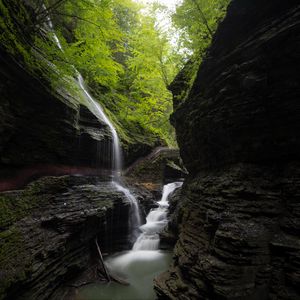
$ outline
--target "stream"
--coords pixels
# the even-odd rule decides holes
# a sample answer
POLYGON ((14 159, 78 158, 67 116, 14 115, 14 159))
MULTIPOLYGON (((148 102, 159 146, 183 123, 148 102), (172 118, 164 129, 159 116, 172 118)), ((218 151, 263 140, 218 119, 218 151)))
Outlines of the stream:
POLYGON ((161 201, 157 202, 158 206, 150 211, 146 218, 146 224, 139 227, 140 233, 130 251, 125 251, 111 255, 105 259, 105 263, 108 268, 108 270, 129 282, 128 286, 121 285, 117 283, 112 282, 105 284, 93 284, 82 288, 74 300, 97 300, 101 299, 108 300, 154 300, 156 297, 153 287, 153 279, 168 268, 172 258, 172 253, 165 251, 159 250, 159 233, 164 229, 168 222, 167 217, 169 203, 168 202, 168 197, 174 190, 182 185, 181 181, 164 185, 161 201))

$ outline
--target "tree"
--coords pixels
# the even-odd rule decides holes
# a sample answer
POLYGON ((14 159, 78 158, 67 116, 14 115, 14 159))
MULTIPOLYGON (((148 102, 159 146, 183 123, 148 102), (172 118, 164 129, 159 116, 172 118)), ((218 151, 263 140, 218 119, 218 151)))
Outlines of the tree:
POLYGON ((213 34, 215 31, 220 20, 224 17, 227 6, 230 0, 184 0, 181 5, 177 7, 176 12, 172 17, 174 25, 180 32, 180 40, 184 48, 188 49, 189 56, 193 55, 198 57, 198 60, 202 58, 211 41, 213 34))
MULTIPOLYGON (((66 64, 65 70, 69 65, 74 65, 84 76, 95 96, 111 111, 116 115, 118 120, 127 126, 130 121, 171 141, 172 132, 168 119, 172 109, 172 100, 171 95, 167 88, 177 71, 171 46, 168 37, 157 26, 154 13, 147 15, 141 12, 142 7, 131 0, 122 1, 118 0, 64 0, 53 10, 52 19, 54 20, 56 32, 59 36, 64 49, 63 58, 60 53, 55 57, 59 60, 56 64, 66 64)), ((47 4, 52 8, 57 0, 47 4)))

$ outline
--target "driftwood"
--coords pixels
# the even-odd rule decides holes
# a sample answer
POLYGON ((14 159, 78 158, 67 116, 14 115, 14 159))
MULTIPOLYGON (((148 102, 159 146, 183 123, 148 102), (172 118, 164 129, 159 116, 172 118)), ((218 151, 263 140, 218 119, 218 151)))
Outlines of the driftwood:
POLYGON ((113 281, 123 285, 129 286, 130 285, 129 282, 124 279, 121 278, 116 275, 112 274, 110 274, 110 276, 113 281))
POLYGON ((108 282, 112 281, 111 280, 110 276, 106 267, 104 263, 102 254, 99 246, 97 236, 95 239, 95 242, 99 256, 100 260, 100 262, 104 271, 105 276, 108 282))
POLYGON ((88 284, 92 284, 95 282, 93 281, 87 281, 83 282, 79 284, 70 284, 66 286, 74 288, 79 288, 83 286, 90 285, 88 284))
POLYGON ((108 282, 109 282, 113 281, 123 285, 129 285, 129 283, 125 280, 116 275, 109 273, 105 265, 103 258, 98 242, 97 237, 95 238, 95 242, 99 256, 101 265, 102 265, 102 269, 104 270, 105 277, 108 282))

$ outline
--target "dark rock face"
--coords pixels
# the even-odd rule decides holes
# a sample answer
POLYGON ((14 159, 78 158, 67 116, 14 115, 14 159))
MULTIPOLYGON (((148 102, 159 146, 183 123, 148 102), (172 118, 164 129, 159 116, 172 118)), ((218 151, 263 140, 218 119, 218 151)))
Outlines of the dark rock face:
POLYGON ((176 129, 182 157, 190 174, 181 191, 180 205, 173 213, 171 225, 172 232, 178 235, 173 264, 169 271, 156 278, 155 287, 159 299, 254 299, 299 299, 300 222, 299 205, 300 172, 299 155, 300 142, 299 83, 297 74, 299 67, 299 21, 300 11, 298 1, 255 1, 233 1, 229 7, 228 14, 218 29, 208 56, 199 69, 195 83, 185 102, 179 105, 172 119, 176 129))
POLYGON ((92 255, 95 250, 94 240, 97 235, 102 252, 121 250, 127 242, 128 228, 123 225, 127 223, 130 205, 122 193, 115 191, 110 182, 101 182, 95 177, 76 177, 64 176, 62 177, 44 177, 30 184, 23 190, 0 193, 1 210, 0 229, 0 299, 49 299, 54 291, 64 283, 88 268, 91 263, 92 255))
POLYGON ((130 177, 134 179, 138 182, 149 183, 156 183, 161 184, 165 181, 175 181, 176 179, 185 177, 187 175, 182 163, 179 153, 178 149, 173 149, 165 147, 157 147, 148 155, 144 157, 141 157, 124 172, 124 176, 130 177))
POLYGON ((177 109, 172 118, 173 123, 176 128, 182 158, 189 171, 194 173, 205 168, 214 168, 239 162, 254 163, 292 160, 299 159, 299 104, 298 100, 299 90, 298 70, 299 66, 299 10, 295 9, 294 1, 289 1, 288 5, 280 1, 273 1, 265 4, 260 1, 234 1, 231 5, 226 18, 217 32, 208 56, 200 68, 195 83, 187 100, 177 109))
POLYGON ((258 166, 241 164, 221 171, 209 172, 202 172, 195 178, 187 180, 181 192, 180 205, 175 212, 169 225, 171 234, 179 232, 179 239, 175 247, 174 263, 170 270, 156 279, 156 289, 161 299, 225 299, 299 299, 299 259, 300 247, 299 234, 300 230, 299 197, 300 176, 299 165, 294 165, 283 167, 263 168, 258 166))
POLYGON ((0 111, 0 165, 2 170, 9 169, 16 167, 40 164, 54 164, 77 165, 110 167, 109 155, 105 160, 96 156, 97 148, 110 144, 111 138, 105 124, 101 123, 92 113, 82 106, 66 92, 52 94, 44 84, 23 69, 7 55, 2 51, 0 55, 1 64, 0 77, 1 84, 0 89, 1 98, 0 111))

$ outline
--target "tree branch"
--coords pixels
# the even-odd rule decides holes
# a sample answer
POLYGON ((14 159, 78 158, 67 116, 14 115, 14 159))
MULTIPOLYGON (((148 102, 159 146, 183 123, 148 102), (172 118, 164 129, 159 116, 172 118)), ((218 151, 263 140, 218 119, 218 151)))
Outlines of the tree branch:
POLYGON ((198 0, 192 0, 192 1, 196 7, 198 11, 199 12, 203 22, 207 29, 211 37, 213 36, 213 33, 211 29, 208 24, 208 22, 205 16, 205 15, 202 10, 198 2, 196 1, 198 0))

